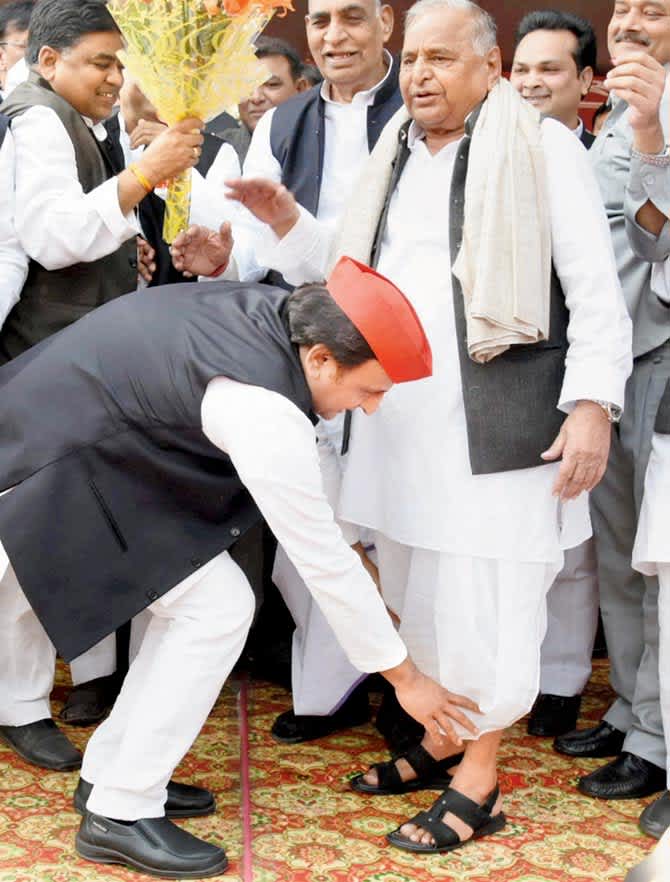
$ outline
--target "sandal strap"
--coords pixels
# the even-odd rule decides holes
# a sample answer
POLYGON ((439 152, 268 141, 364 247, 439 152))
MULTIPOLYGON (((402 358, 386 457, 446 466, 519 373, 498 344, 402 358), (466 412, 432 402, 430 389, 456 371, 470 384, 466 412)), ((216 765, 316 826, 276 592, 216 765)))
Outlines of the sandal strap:
POLYGON ((498 797, 499 791, 497 785, 482 806, 455 790, 450 788, 437 799, 426 814, 430 822, 434 819, 441 823, 444 816, 448 813, 453 814, 476 832, 480 828, 489 822, 491 818, 491 812, 498 797))
POLYGON ((433 776, 440 767, 440 762, 435 759, 420 743, 410 748, 406 752, 398 757, 405 760, 412 768, 418 778, 423 779, 427 779, 433 776))
POLYGON ((397 790, 399 791, 403 789, 403 782, 394 760, 374 764, 370 769, 376 771, 378 779, 378 787, 387 790, 397 790))
POLYGON ((461 841, 457 833, 449 826, 443 823, 442 820, 429 812, 421 811, 408 822, 416 825, 425 831, 429 832, 432 836, 436 847, 441 848, 458 845, 461 841))

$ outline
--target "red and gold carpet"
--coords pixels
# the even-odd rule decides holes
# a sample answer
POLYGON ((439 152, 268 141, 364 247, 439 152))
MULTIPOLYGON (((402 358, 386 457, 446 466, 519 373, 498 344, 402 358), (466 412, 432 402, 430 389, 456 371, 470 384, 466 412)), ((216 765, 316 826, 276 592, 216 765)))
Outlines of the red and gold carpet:
MULTIPOLYGON (((225 878, 238 882, 486 882, 622 882, 628 870, 643 859, 655 843, 638 832, 637 820, 645 801, 598 802, 581 796, 573 787, 578 776, 595 768, 603 761, 573 762, 552 752, 550 739, 529 738, 522 723, 515 727, 503 746, 501 785, 506 798, 507 829, 448 856, 416 857, 385 845, 384 833, 428 803, 432 794, 367 799, 348 790, 347 778, 382 757, 382 740, 370 725, 311 744, 287 747, 276 744, 269 736, 271 721, 290 704, 284 689, 254 682, 239 695, 239 687, 226 689, 195 745, 175 775, 177 779, 211 787, 216 793, 219 809, 214 816, 180 823, 195 834, 225 846, 232 864, 225 878), (239 725, 246 705, 249 729, 239 725), (240 743, 248 749, 240 766, 240 743)), ((145 878, 120 867, 104 867, 79 860, 72 843, 79 821, 70 804, 78 773, 52 773, 29 766, 6 748, 0 746, 0 882, 107 882, 145 878)), ((582 725, 597 721, 610 699, 605 665, 599 662, 584 701, 582 725)), ((57 713, 65 688, 64 673, 60 670, 53 703, 57 713)), ((83 748, 91 730, 67 729, 75 742, 83 748)))

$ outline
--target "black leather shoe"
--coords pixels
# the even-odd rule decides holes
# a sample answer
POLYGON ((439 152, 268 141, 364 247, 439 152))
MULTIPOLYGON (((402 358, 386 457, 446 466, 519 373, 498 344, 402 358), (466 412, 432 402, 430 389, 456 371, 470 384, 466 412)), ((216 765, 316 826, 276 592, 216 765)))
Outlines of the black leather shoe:
POLYGON ((368 699, 366 694, 353 694, 334 714, 327 716, 296 715, 292 710, 280 714, 275 720, 271 729, 272 738, 282 743, 299 743, 318 739, 342 730, 365 724, 369 720, 370 714, 368 699))
POLYGON ((566 734, 575 730, 581 704, 581 695, 566 697, 550 694, 539 693, 529 718, 527 728, 528 734, 543 737, 552 737, 566 734))
POLYGON ((653 838, 660 839, 670 826, 670 791, 667 791, 644 809, 639 820, 639 825, 642 831, 653 838))
POLYGON ((116 674, 99 678, 74 686, 58 716, 60 720, 70 725, 87 726, 101 721, 110 711, 120 690, 121 683, 116 674))
MULTIPOLYGON (((208 815, 215 812, 216 806, 214 795, 209 790, 202 788, 170 781, 167 786, 167 799, 165 805, 165 812, 167 817, 178 818, 184 818, 208 815)), ((75 811, 82 815, 85 813, 85 807, 91 792, 93 785, 80 777, 78 784, 73 797, 73 804, 75 811)))
POLYGON ((0 739, 7 744, 26 761, 37 766, 58 771, 67 771, 81 768, 82 755, 59 729, 51 718, 20 726, 0 726, 0 739))
POLYGON ((554 741, 553 748, 559 753, 570 756, 598 758, 617 756, 622 750, 625 738, 625 733, 620 731, 603 721, 596 727, 572 732, 558 737, 554 741))
POLYGON ((579 779, 578 786, 579 791, 586 795, 602 799, 635 799, 648 796, 666 789, 666 770, 642 758, 627 752, 622 752, 620 756, 599 769, 579 779))
POLYGON ((107 864, 122 864, 144 873, 170 879, 199 878, 221 875, 229 864, 223 849, 199 839, 176 825, 165 817, 139 820, 132 823, 120 822, 86 812, 75 840, 75 847, 80 856, 90 861, 107 864))

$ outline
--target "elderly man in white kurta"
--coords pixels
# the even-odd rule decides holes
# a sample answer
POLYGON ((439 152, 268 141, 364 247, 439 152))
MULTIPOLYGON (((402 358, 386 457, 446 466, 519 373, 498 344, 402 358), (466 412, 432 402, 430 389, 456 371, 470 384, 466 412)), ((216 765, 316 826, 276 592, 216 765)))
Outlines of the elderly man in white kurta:
MULTIPOLYGON (((618 283, 604 211, 583 150, 568 130, 553 120, 542 121, 502 79, 495 27, 489 15, 468 0, 419 0, 408 14, 401 66, 401 87, 406 107, 388 126, 370 160, 334 247, 312 216, 298 209, 285 189, 264 181, 231 182, 232 194, 272 227, 278 240, 273 262, 291 282, 323 275, 334 250, 356 248, 406 290, 429 335, 434 355, 434 376, 425 384, 395 390, 367 426, 355 420, 339 505, 341 518, 375 530, 384 600, 401 617, 400 631, 422 668, 479 702, 478 738, 461 730, 467 746, 446 792, 431 808, 389 835, 392 844, 417 852, 447 851, 504 826, 495 759, 503 730, 529 710, 538 691, 540 648, 546 625, 546 592, 562 565, 564 549, 583 543, 590 533, 587 493, 603 476, 613 419, 620 408, 631 363, 631 329, 618 283), (535 358, 554 359, 555 398, 533 397, 537 359, 523 376, 514 364, 535 358), (490 339, 481 339, 478 317, 479 300, 495 319, 490 339), (526 435, 539 445, 515 467, 506 450, 521 447, 526 435), (544 410, 557 428, 538 442, 534 424, 544 410), (563 287, 559 306, 552 293, 540 309, 539 291, 548 286, 553 265, 552 290, 563 287), (510 316, 502 305, 509 290, 519 296, 510 316), (516 385, 499 381, 497 398, 490 396, 496 377, 518 377, 516 385), (540 316, 537 328, 524 320, 529 315, 540 316)), ((426 736, 420 747, 353 780, 353 788, 370 794, 398 793, 429 787, 444 779, 460 744, 440 749, 426 736)), ((194 231, 190 247, 207 240, 205 231, 194 231)))

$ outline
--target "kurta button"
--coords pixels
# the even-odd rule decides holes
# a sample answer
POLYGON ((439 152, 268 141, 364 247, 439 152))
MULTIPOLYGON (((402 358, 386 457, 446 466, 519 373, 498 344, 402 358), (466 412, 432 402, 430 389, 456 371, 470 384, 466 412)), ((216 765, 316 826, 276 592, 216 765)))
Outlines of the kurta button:
POLYGON ((661 357, 657 357, 653 359, 653 364, 661 364, 663 359, 661 357))
POLYGON ((157 592, 153 591, 149 591, 146 595, 149 600, 153 602, 153 601, 157 600, 159 596, 157 592))
POLYGON ((138 268, 138 262, 137 258, 133 257, 132 257, 130 258, 129 259, 129 264, 131 268, 136 269, 138 268))
POLYGON ((644 179, 644 183, 648 186, 652 186, 653 185, 655 181, 655 177, 651 175, 647 175, 644 179))
POLYGON ((230 529, 230 535, 236 538, 240 536, 241 532, 239 528, 235 527, 234 527, 230 529))
POLYGON ((198 558, 195 557, 191 558, 190 562, 193 566, 197 568, 201 566, 203 562, 198 558))

